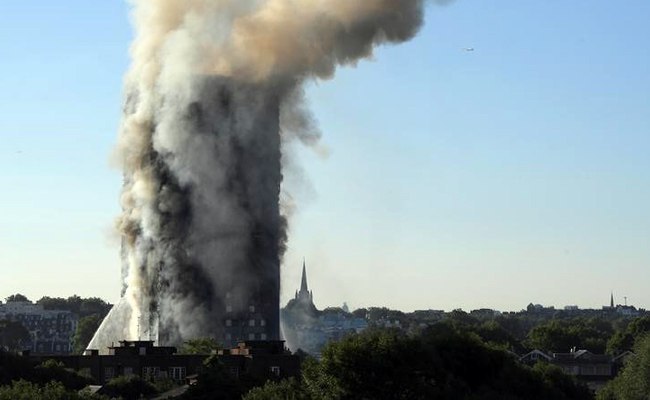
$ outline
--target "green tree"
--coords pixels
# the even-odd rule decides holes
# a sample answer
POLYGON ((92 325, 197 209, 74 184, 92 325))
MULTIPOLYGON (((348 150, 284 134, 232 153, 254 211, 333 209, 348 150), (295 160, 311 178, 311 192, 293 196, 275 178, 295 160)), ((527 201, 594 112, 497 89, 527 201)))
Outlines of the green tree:
POLYGON ((127 376, 119 376, 108 382, 103 388, 103 393, 112 398, 119 397, 125 400, 134 400, 150 396, 158 392, 155 386, 148 382, 137 376, 125 377, 127 376))
POLYGON ((611 354, 618 354, 625 351, 630 350, 633 348, 636 338, 650 332, 650 317, 645 316, 633 320, 622 330, 617 331, 610 339, 607 344, 607 352, 611 354))
POLYGON ((263 381, 256 384, 251 383, 245 375, 240 375, 239 378, 232 375, 225 367, 218 357, 213 355, 206 359, 202 370, 198 377, 196 384, 191 386, 184 398, 195 400, 210 400, 215 399, 232 400, 239 399, 252 388, 263 384, 263 381))
POLYGON ((82 298, 74 294, 66 299, 57 297, 55 298, 44 296, 36 302, 41 305, 46 309, 51 310, 65 310, 74 313, 83 318, 94 314, 98 315, 100 319, 103 319, 111 309, 112 305, 99 298, 94 297, 90 298, 82 298))
POLYGON ((221 349, 223 347, 213 338, 206 337, 202 338, 198 338, 189 340, 183 343, 180 349, 179 354, 187 354, 208 355, 221 349))
POLYGON ((299 381, 293 378, 277 382, 273 381, 268 382, 262 387, 254 388, 243 397, 243 400, 308 400, 312 399, 303 387, 299 381))
POLYGON ((447 399, 508 399, 545 400, 592 399, 589 390, 558 369, 531 369, 520 364, 509 353, 487 346, 478 335, 468 330, 460 330, 452 323, 438 323, 422 332, 422 336, 410 337, 393 330, 374 331, 349 337, 340 342, 330 344, 323 350, 321 362, 306 362, 303 374, 303 386, 312 399, 447 399))
POLYGON ((18 351, 23 350, 25 345, 29 343, 31 339, 29 331, 19 322, 17 322, 6 320, 2 320, 0 323, 0 348, 10 351, 18 351))
POLYGON ((604 353, 606 348, 606 344, 613 333, 613 329, 611 323, 597 319, 587 319, 578 318, 569 320, 552 320, 541 324, 535 327, 529 332, 526 343, 529 348, 535 348, 545 351, 566 352, 575 347, 579 349, 585 349, 595 353, 604 353))
POLYGON ((650 335, 646 334, 638 338, 633 350, 635 355, 628 360, 627 364, 619 375, 607 385, 607 387, 598 394, 598 400, 646 400, 650 398, 650 335))
POLYGON ((6 298, 5 301, 8 302, 22 302, 29 301, 29 299, 25 296, 19 293, 17 293, 6 298))
POLYGON ((24 380, 15 381, 10 385, 0 387, 0 400, 109 400, 105 397, 91 394, 88 392, 80 392, 67 390, 60 382, 50 382, 42 386, 24 380))
POLYGON ((101 318, 96 314, 92 314, 92 315, 80 318, 78 322, 76 330, 73 338, 74 348, 74 353, 80 354, 84 351, 102 322, 101 318))

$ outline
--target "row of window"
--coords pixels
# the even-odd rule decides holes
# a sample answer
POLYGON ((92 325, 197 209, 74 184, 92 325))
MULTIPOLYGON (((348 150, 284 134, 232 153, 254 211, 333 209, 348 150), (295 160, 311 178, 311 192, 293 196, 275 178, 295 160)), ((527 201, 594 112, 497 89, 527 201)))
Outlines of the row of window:
MULTIPOLYGON (((266 333, 254 334, 256 333, 249 333, 247 336, 247 340, 267 340, 267 338, 268 338, 266 333)), ((224 336, 226 341, 232 341, 233 337, 231 333, 226 333, 224 336)))
MULTIPOLYGON (((248 326, 251 327, 259 326, 263 327, 266 326, 266 320, 261 318, 258 322, 254 319, 250 319, 249 321, 248 319, 248 326)), ((236 324, 237 320, 227 319, 225 320, 225 324, 228 328, 234 325, 232 324, 236 324)))
MULTIPOLYGON (((181 381, 185 379, 186 375, 186 367, 169 367, 167 372, 160 373, 160 367, 154 366, 142 367, 142 376, 144 379, 155 380, 159 378, 164 378, 168 377, 177 381, 181 381)), ((104 367, 104 379, 106 383, 116 376, 114 367, 104 367)), ((124 367, 123 371, 123 375, 128 377, 134 375, 133 367, 124 367)), ((80 372, 90 374, 89 368, 88 371, 82 371, 80 372)))
MULTIPOLYGON (((233 308, 231 304, 226 304, 226 312, 232 312, 233 310, 233 308)), ((248 308, 249 312, 254 313, 256 309, 254 305, 250 305, 248 308)))

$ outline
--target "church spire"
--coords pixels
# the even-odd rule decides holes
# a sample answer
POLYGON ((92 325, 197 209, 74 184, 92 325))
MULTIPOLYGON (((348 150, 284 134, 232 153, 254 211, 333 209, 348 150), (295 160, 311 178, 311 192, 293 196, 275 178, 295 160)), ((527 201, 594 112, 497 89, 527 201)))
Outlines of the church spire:
POLYGON ((613 308, 614 308, 614 304, 613 291, 611 292, 610 303, 610 307, 613 308))
POLYGON ((306 267, 305 260, 303 257, 303 263, 302 278, 301 282, 300 293, 307 292, 308 292, 307 278, 306 273, 306 267))

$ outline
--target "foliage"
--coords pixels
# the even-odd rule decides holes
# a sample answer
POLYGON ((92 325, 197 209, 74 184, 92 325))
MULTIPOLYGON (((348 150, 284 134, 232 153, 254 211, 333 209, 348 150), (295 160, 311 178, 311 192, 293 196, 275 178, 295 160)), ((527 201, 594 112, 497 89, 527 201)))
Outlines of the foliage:
POLYGON ((179 385, 174 379, 170 378, 160 378, 156 380, 153 384, 155 388, 158 393, 164 393, 174 389, 178 387, 179 385))
POLYGON ((634 319, 626 326, 624 330, 617 331, 610 339, 607 344, 607 352, 611 354, 618 354, 632 349, 636 338, 649 332, 650 332, 650 317, 647 316, 634 319))
POLYGON ((75 371, 64 368, 63 364, 59 363, 54 360, 47 360, 34 368, 34 375, 35 381, 42 384, 52 381, 56 381, 62 383, 66 388, 70 389, 79 390, 91 383, 91 379, 87 377, 82 376, 75 371))
POLYGON ((213 355, 204 361, 204 367, 202 371, 198 376, 197 383, 189 388, 183 399, 203 400, 222 399, 226 400, 235 399, 239 400, 245 393, 256 385, 250 383, 245 376, 240 376, 239 379, 231 374, 225 367, 218 357, 213 355))
POLYGON ((5 301, 8 302, 25 302, 30 300, 25 296, 19 293, 17 293, 6 298, 5 301))
POLYGON ((111 309, 112 305, 99 298, 94 297, 88 298, 82 298, 76 295, 74 295, 67 298, 55 298, 44 296, 35 303, 42 305, 46 310, 66 310, 78 315, 81 318, 96 314, 101 319, 103 319, 111 309))
POLYGON ((107 400, 105 397, 91 394, 88 392, 69 391, 59 382, 53 381, 42 386, 23 380, 19 381, 15 381, 10 385, 0 387, 0 400, 107 400))
POLYGON ((78 354, 82 353, 86 348, 95 333, 99 327, 101 323, 100 317, 96 314, 92 314, 92 315, 80 318, 78 322, 76 330, 73 338, 74 348, 74 352, 78 354))
POLYGON ((635 356, 631 357, 622 371, 614 380, 609 383, 605 389, 598 394, 598 400, 647 400, 650 396, 650 333, 639 337, 633 349, 635 356))
POLYGON ((10 351, 18 351, 23 350, 24 346, 29 343, 31 339, 29 331, 20 323, 6 320, 0 320, 0 348, 10 351))
POLYGON ((522 365, 508 353, 488 346, 473 332, 459 330, 450 322, 435 325, 418 336, 409 336, 397 330, 370 330, 362 334, 352 335, 337 343, 331 343, 325 347, 320 362, 310 358, 304 363, 301 381, 289 381, 267 384, 248 393, 246 400, 279 399, 339 400, 358 399, 388 400, 397 399, 457 399, 480 400, 486 399, 533 400, 582 400, 593 399, 587 388, 578 384, 558 368, 544 365, 532 369, 522 365))
POLYGON ((290 379, 284 380, 278 382, 272 381, 267 382, 263 387, 254 388, 243 397, 243 400, 307 400, 311 399, 298 380, 291 378, 290 379))
POLYGON ((48 360, 40 365, 34 365, 28 358, 5 352, 0 352, 0 385, 9 385, 12 381, 25 380, 36 384, 43 385, 52 381, 56 381, 62 383, 67 389, 78 390, 91 383, 91 380, 65 368, 60 364, 52 360, 48 360))
POLYGON ((109 397, 120 397, 126 400, 133 400, 152 395, 158 393, 156 387, 150 383, 137 376, 120 376, 111 380, 102 388, 102 392, 109 397))
POLYGON ((179 352, 181 354, 190 354, 207 355, 217 351, 222 348, 221 344, 214 339, 215 338, 206 337, 204 338, 200 338, 189 340, 183 343, 179 352))
POLYGON ((608 339, 613 333, 613 328, 611 324, 605 321, 597 319, 584 319, 579 318, 570 320, 552 320, 537 326, 530 331, 526 343, 529 348, 535 348, 543 351, 562 352, 568 352, 574 347, 578 349, 585 349, 595 353, 601 354, 605 352, 606 344, 608 339))

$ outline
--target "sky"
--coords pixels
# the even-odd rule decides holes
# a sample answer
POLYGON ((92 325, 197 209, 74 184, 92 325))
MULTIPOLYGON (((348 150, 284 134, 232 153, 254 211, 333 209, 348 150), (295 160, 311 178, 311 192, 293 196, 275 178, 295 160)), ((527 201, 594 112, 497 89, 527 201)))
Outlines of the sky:
MULTIPOLYGON (((379 48, 372 59, 340 70, 332 80, 309 82, 305 92, 323 134, 322 145, 329 150, 326 156, 307 148, 294 149, 303 171, 288 182, 299 207, 290 222, 289 247, 282 264, 283 303, 299 288, 302 259, 306 259, 310 287, 319 308, 347 303, 350 307, 385 306, 402 310, 474 308, 521 310, 530 302, 556 306, 599 307, 608 303, 612 290, 616 301, 650 309, 650 48, 649 1, 641 0, 621 2, 596 0, 497 1, 457 0, 446 6, 428 6, 425 27, 411 43, 379 48)), ((116 302, 120 289, 119 241, 112 224, 118 214, 121 173, 110 160, 119 127, 122 98, 122 78, 129 65, 128 50, 132 35, 127 2, 74 0, 47 2, 39 0, 2 0, 0 14, 0 299, 18 291, 35 300, 43 296, 97 296, 116 302)))

